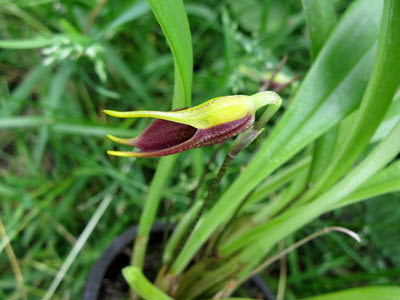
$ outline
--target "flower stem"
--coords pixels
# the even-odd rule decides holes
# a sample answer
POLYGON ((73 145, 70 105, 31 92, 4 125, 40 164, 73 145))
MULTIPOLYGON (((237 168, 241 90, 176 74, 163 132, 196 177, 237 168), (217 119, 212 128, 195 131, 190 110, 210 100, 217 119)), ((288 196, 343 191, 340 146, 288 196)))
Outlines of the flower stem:
POLYGON ((179 253, 183 246, 187 241, 190 235, 193 231, 209 204, 217 188, 219 183, 222 179, 226 173, 233 159, 233 157, 229 157, 229 152, 226 156, 224 161, 220 168, 216 177, 213 182, 211 187, 201 207, 196 216, 195 221, 191 224, 189 229, 188 232, 185 237, 179 244, 177 248, 177 252, 179 253))
POLYGON ((171 217, 173 213, 173 211, 175 199, 170 199, 172 200, 166 200, 164 203, 166 214, 166 223, 163 234, 163 249, 165 249, 165 248, 170 231, 171 225, 171 217))
POLYGON ((191 198, 189 205, 189 207, 190 209, 193 205, 195 201, 197 195, 205 179, 206 174, 210 171, 211 164, 213 163, 216 158, 216 157, 219 152, 224 146, 224 144, 222 144, 218 147, 216 148, 212 155, 203 172, 195 189, 192 193, 191 198))
POLYGON ((214 255, 216 252, 216 250, 223 236, 234 221, 238 215, 239 212, 244 205, 247 201, 248 200, 251 193, 240 203, 240 204, 236 209, 232 216, 227 223, 223 228, 218 234, 214 240, 210 240, 210 243, 207 248, 209 249, 209 254, 214 255))

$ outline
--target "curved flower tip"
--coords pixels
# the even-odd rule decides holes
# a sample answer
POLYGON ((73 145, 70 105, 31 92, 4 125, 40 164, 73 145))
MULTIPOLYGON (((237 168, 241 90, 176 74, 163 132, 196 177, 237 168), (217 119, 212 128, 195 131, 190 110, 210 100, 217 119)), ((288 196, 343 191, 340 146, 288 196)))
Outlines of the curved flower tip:
POLYGON ((110 155, 129 157, 154 157, 170 155, 194 148, 209 146, 223 142, 243 131, 249 128, 253 123, 256 110, 268 104, 277 104, 281 101, 279 96, 273 92, 263 92, 251 96, 239 95, 220 97, 212 99, 202 104, 197 106, 176 111, 167 112, 151 111, 139 111, 121 112, 106 110, 103 112, 114 117, 125 118, 152 117, 156 119, 138 136, 134 138, 120 138, 110 135, 106 136, 111 140, 121 144, 139 148, 141 152, 121 151, 106 151, 110 155))

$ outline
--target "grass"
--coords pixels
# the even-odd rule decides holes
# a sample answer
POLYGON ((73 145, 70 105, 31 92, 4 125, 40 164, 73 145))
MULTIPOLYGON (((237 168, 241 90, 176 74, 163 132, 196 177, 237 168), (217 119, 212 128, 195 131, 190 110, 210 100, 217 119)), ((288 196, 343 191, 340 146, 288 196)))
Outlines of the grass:
MULTIPOLYGON (((112 239, 129 226, 137 224, 158 159, 120 159, 107 156, 104 151, 115 146, 103 136, 107 133, 123 136, 135 136, 147 123, 141 120, 134 124, 132 120, 121 121, 105 117, 101 109, 132 110, 140 108, 170 110, 173 95, 174 61, 160 27, 144 1, 81 1, 23 0, 16 1, 0 0, 0 99, 0 216, 5 230, 0 229, 0 299, 41 299, 54 288, 54 299, 78 299, 91 266, 112 239), (61 284, 49 288, 55 277, 61 284)), ((311 63, 303 13, 299 1, 225 1, 185 1, 192 33, 194 56, 193 105, 223 94, 253 94, 269 76, 285 53, 289 58, 278 78, 285 80, 305 74, 311 63), (260 13, 266 8, 269 14, 260 13)), ((373 284, 398 284, 400 258, 376 219, 386 214, 370 200, 327 214, 287 239, 286 243, 298 240, 315 231, 315 227, 340 225, 361 233, 364 242, 358 244, 338 234, 332 234, 306 245, 288 256, 287 299, 297 299, 353 286, 373 284)), ((163 201, 174 201, 173 220, 187 209, 191 193, 200 177, 202 164, 210 159, 214 149, 206 148, 180 154, 168 184, 163 193, 163 201)), ((237 158, 220 186, 219 194, 227 188, 261 141, 257 141, 237 158)), ((275 265, 262 275, 274 292, 278 289, 279 265, 275 265)), ((229 145, 225 145, 212 164, 206 180, 212 179, 229 145)), ((292 97, 298 82, 282 92, 285 108, 292 97)), ((342 12, 350 1, 335 1, 336 11, 342 12)), ((398 206, 399 194, 392 194, 389 203, 394 208, 398 206)), ((392 221, 398 224, 399 216, 394 214, 392 221)), ((157 216, 165 216, 165 212, 159 211, 157 216)))

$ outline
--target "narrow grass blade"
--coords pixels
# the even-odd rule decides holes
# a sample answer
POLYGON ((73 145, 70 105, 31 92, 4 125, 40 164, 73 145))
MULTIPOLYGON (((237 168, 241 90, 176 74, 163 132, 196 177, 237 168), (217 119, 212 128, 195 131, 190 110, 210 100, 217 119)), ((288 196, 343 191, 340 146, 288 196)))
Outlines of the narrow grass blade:
POLYGON ((140 17, 146 14, 150 11, 150 8, 146 0, 140 0, 135 2, 130 6, 122 13, 115 18, 108 24, 106 25, 104 30, 103 30, 102 34, 107 34, 108 31, 114 30, 119 27, 140 17))
POLYGON ((13 117, 1 118, 0 121, 0 129, 23 128, 36 127, 46 125, 52 123, 51 119, 41 116, 22 116, 18 117, 13 117))
MULTIPOLYGON (((57 72, 55 76, 50 85, 50 90, 48 96, 45 98, 44 103, 45 110, 44 115, 48 117, 52 116, 58 107, 62 97, 65 92, 70 76, 73 70, 73 64, 65 63, 61 67, 57 72)), ((37 168, 39 166, 46 146, 49 135, 49 129, 46 125, 40 129, 39 136, 39 140, 36 144, 33 151, 34 164, 37 168)))
POLYGON ((53 280, 42 300, 49 300, 53 298, 54 293, 78 255, 86 243, 87 240, 91 234, 101 218, 113 199, 114 194, 116 189, 116 185, 110 186, 110 191, 103 199, 79 237, 75 244, 62 265, 57 274, 53 280))
POLYGON ((149 106, 151 101, 151 97, 148 92, 146 86, 138 76, 130 70, 126 63, 120 58, 113 48, 109 46, 105 48, 107 61, 112 68, 117 72, 126 83, 135 93, 141 99, 149 106))
POLYGON ((41 64, 30 71, 28 75, 24 79, 15 89, 12 94, 12 98, 6 101, 0 112, 2 116, 9 116, 17 114, 22 108, 27 99, 38 84, 42 80, 47 77, 53 65, 43 65, 41 64))
POLYGON ((47 47, 59 42, 60 38, 61 37, 54 36, 56 37, 46 38, 27 39, 25 40, 0 40, 0 48, 7 49, 31 49, 47 47))

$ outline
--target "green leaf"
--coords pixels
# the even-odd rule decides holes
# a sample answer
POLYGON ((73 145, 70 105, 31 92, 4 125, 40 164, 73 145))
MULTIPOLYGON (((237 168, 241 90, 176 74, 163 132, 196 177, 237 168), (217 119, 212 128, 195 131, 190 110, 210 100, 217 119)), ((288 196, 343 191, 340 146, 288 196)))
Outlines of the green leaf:
POLYGON ((355 191, 345 198, 338 203, 335 207, 335 209, 338 208, 355 203, 362 200, 374 197, 380 195, 393 192, 400 191, 400 160, 397 160, 384 169, 377 173, 369 179, 355 191))
POLYGON ((390 131, 395 125, 400 118, 400 93, 398 93, 395 97, 395 98, 388 110, 386 115, 383 121, 379 126, 375 133, 370 142, 373 143, 382 140, 390 131))
POLYGON ((263 183, 258 186, 251 194, 246 202, 246 206, 260 201, 264 199, 273 192, 277 190, 282 187, 304 170, 310 166, 311 161, 311 157, 309 156, 299 160, 299 161, 279 170, 276 174, 274 174, 270 177, 263 183))
POLYGON ((230 186, 215 205, 196 228, 171 268, 171 274, 179 274, 189 262, 197 251, 219 225, 226 221, 242 200, 254 187, 301 149, 341 120, 358 106, 366 85, 365 79, 370 73, 375 55, 383 2, 372 0, 364 0, 355 2, 338 24, 322 50, 288 109, 263 146, 245 170, 230 186))
POLYGON ((193 67, 193 56, 192 43, 189 24, 182 0, 171 0, 167 1, 157 0, 148 0, 148 2, 167 39, 175 60, 175 83, 174 94, 173 109, 191 106, 191 91, 193 67))
POLYGON ((18 40, 0 40, 0 48, 9 49, 30 49, 41 48, 45 47, 50 46, 61 41, 61 37, 57 36, 53 36, 55 37, 47 38, 38 38, 34 39, 18 40))
MULTIPOLYGON (((336 24, 336 15, 332 0, 302 0, 303 9, 305 14, 306 22, 310 38, 310 50, 312 59, 315 60, 322 47, 335 26, 336 24)), ((313 157, 309 174, 309 182, 312 183, 315 179, 319 177, 329 164, 332 158, 335 147, 338 130, 338 126, 335 126, 322 136, 315 141, 313 149, 313 157)))
POLYGON ((312 58, 315 59, 328 37, 330 33, 336 24, 336 16, 332 0, 302 0, 302 4, 305 15, 306 22, 308 31, 310 38, 310 50, 312 58))
POLYGON ((313 154, 313 158, 310 171, 309 177, 309 181, 311 185, 320 177, 329 165, 332 160, 334 156, 335 145, 337 144, 337 140, 339 132, 339 126, 335 126, 326 133, 321 137, 316 140, 314 144, 313 154))
POLYGON ((379 46, 373 71, 369 81, 368 87, 364 95, 361 105, 354 122, 344 144, 340 146, 340 149, 329 166, 313 186, 302 199, 304 201, 311 199, 320 192, 328 188, 350 168, 368 144, 374 133, 378 127, 390 105, 400 81, 400 41, 400 30, 400 18, 397 14, 400 9, 400 5, 399 1, 385 1, 384 14, 381 27, 379 46))
POLYGON ((390 286, 372 286, 366 287, 356 288, 345 290, 313 297, 304 299, 302 300, 357 300, 355 299, 364 300, 396 300, 400 299, 400 287, 390 286))
POLYGON ((155 286, 143 275, 139 268, 135 267, 125 267, 122 271, 124 277, 129 284, 132 289, 143 298, 147 300, 174 300, 155 286))

